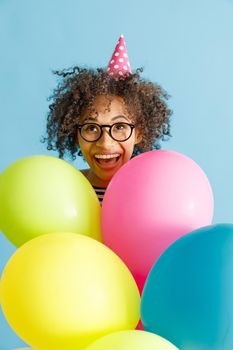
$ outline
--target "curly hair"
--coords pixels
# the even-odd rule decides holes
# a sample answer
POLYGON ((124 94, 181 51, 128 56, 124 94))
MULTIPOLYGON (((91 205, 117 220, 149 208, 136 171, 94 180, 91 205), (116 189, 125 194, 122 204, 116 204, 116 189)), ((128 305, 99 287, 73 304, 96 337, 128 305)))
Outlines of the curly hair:
POLYGON ((49 98, 52 102, 49 106, 49 112, 47 118, 47 136, 42 139, 42 142, 47 142, 47 150, 54 150, 59 152, 59 159, 69 154, 73 161, 80 150, 77 141, 77 135, 79 119, 83 112, 87 108, 91 108, 96 97, 100 95, 111 95, 120 96, 123 100, 128 112, 135 117, 135 125, 140 127, 142 138, 141 142, 135 146, 133 156, 149 150, 161 148, 160 144, 160 140, 166 140, 171 136, 170 131, 170 119, 172 112, 168 107, 166 102, 169 97, 165 90, 156 84, 141 78, 142 68, 136 70, 135 73, 124 76, 117 79, 106 72, 104 68, 91 69, 81 68, 76 66, 70 69, 52 72, 60 77, 60 80, 57 87, 49 98))

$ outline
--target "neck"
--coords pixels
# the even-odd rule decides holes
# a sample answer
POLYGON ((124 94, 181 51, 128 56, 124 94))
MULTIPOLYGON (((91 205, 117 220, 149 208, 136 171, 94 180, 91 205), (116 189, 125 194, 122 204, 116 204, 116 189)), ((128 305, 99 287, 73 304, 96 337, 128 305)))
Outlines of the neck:
POLYGON ((87 169, 84 174, 89 181, 92 185, 93 186, 106 188, 108 185, 110 181, 105 181, 97 177, 91 170, 92 169, 87 169))

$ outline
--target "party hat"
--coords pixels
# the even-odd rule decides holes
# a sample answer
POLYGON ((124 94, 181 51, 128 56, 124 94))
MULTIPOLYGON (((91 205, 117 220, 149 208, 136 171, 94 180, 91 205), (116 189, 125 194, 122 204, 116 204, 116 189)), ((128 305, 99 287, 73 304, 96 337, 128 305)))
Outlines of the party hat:
POLYGON ((128 57, 125 41, 123 35, 121 35, 118 41, 114 51, 108 65, 107 71, 109 75, 118 76, 126 76, 132 73, 129 62, 128 57))

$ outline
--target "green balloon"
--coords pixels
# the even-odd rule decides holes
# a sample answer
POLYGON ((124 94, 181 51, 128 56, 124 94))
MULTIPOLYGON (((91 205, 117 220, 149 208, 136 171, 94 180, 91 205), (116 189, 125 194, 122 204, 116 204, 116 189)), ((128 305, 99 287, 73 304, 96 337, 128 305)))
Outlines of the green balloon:
POLYGON ((18 246, 35 237, 44 234, 55 232, 72 232, 86 235, 101 241, 100 218, 100 205, 95 192, 91 185, 82 173, 65 161, 51 156, 33 156, 18 160, 3 171, 0 182, 0 225, 3 232, 12 243, 18 246))
POLYGON ((86 348, 85 350, 108 350, 112 349, 117 350, 145 350, 143 349, 150 350, 179 350, 175 346, 168 341, 161 337, 155 334, 149 332, 136 330, 125 331, 115 332, 107 335, 99 339, 86 348))

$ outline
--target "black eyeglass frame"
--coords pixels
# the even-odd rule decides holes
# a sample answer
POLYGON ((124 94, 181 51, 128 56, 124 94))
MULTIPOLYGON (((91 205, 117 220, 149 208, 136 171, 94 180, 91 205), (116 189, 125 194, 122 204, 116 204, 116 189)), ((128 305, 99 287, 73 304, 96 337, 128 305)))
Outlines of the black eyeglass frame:
POLYGON ((135 125, 133 124, 128 123, 124 122, 118 122, 111 125, 102 125, 95 123, 88 123, 80 124, 78 125, 78 129, 82 138, 87 142, 95 142, 99 140, 102 137, 103 133, 103 128, 109 128, 108 132, 111 138, 116 141, 119 142, 124 142, 126 141, 132 136, 133 130, 135 127, 135 125), (116 125, 123 125, 121 124, 125 124, 129 126, 130 126, 131 130, 130 134, 126 139, 122 140, 118 140, 113 137, 111 132, 112 128, 116 125), (86 125, 94 125, 100 128, 100 134, 98 138, 92 141, 88 140, 84 138, 81 132, 82 127, 86 125))

